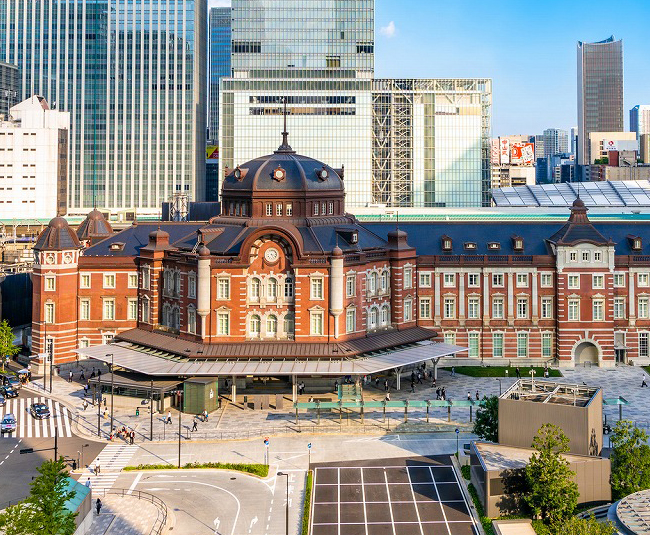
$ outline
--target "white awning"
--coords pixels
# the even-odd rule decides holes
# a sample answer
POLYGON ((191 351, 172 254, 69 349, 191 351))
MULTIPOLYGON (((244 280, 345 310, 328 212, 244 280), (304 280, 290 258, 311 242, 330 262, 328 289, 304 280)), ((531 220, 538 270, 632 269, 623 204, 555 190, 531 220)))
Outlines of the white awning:
POLYGON ((124 342, 77 349, 75 353, 129 370, 155 376, 279 376, 302 375, 365 375, 453 355, 468 350, 468 348, 438 342, 424 341, 404 349, 382 351, 347 359, 237 359, 193 360, 180 358, 172 355, 162 356, 139 346, 124 342))

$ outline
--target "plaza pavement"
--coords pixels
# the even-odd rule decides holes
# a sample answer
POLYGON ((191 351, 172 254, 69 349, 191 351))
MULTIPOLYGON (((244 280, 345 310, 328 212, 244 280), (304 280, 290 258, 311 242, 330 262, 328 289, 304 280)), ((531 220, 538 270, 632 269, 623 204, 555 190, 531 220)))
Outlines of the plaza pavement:
MULTIPOLYGON (((425 409, 411 408, 408 412, 408 423, 404 423, 404 409, 395 408, 386 410, 386 420, 381 409, 367 409, 362 422, 358 409, 344 410, 340 416, 338 410, 322 410, 319 425, 317 412, 301 410, 296 425, 296 415, 289 396, 285 396, 284 410, 255 410, 243 407, 243 393, 239 395, 235 405, 225 397, 221 408, 211 413, 207 422, 197 417, 197 431, 192 432, 193 415, 182 415, 182 433, 184 440, 198 440, 243 439, 288 433, 341 433, 374 434, 387 432, 448 431, 458 427, 463 431, 471 429, 469 408, 452 408, 450 423, 446 408, 431 408, 427 425, 425 409)), ((631 404, 623 407, 623 417, 634 421, 646 429, 650 424, 650 405, 646 402, 650 394, 650 388, 641 388, 642 378, 647 373, 641 368, 630 365, 613 368, 577 368, 573 370, 561 369, 566 382, 602 387, 604 398, 623 397, 631 404)), ((480 397, 499 394, 500 389, 505 390, 516 380, 512 377, 502 378, 469 377, 458 373, 453 377, 449 369, 440 369, 436 386, 446 388, 447 399, 466 400, 468 391, 475 400, 477 389, 480 397)), ((77 433, 89 437, 97 437, 97 409, 90 404, 86 410, 82 410, 83 386, 75 380, 71 383, 55 375, 53 382, 53 397, 67 404, 75 415, 73 427, 77 433)), ((126 409, 115 406, 115 427, 125 426, 136 430, 136 443, 148 442, 150 435, 150 416, 145 406, 136 417, 134 408, 126 409)), ((401 392, 391 388, 391 400, 424 400, 437 398, 430 382, 423 380, 423 384, 416 384, 415 393, 410 393, 410 379, 403 376, 401 392)), ((166 414, 154 414, 153 441, 176 441, 178 435, 177 412, 172 410, 173 422, 170 426, 164 423, 166 414)), ((377 389, 373 383, 364 388, 364 400, 383 400, 385 395, 382 383, 377 389)), ((312 396, 320 400, 330 397, 334 402, 335 394, 312 394, 307 387, 305 394, 299 396, 299 402, 307 402, 312 396)), ((619 406, 605 406, 604 411, 609 423, 618 420, 619 406)), ((99 418, 103 439, 110 433, 110 418, 99 418)), ((42 382, 38 377, 30 387, 42 393, 42 382)), ((248 394, 249 403, 255 395, 248 394)), ((110 415, 110 395, 107 396, 110 415)), ((527 368, 521 367, 523 377, 527 368)), ((272 407, 275 396, 270 396, 272 407)))
POLYGON ((92 507, 93 521, 86 535, 142 535, 150 533, 160 513, 159 509, 149 501, 143 499, 139 499, 134 495, 127 495, 123 496, 111 494, 100 496, 102 503, 101 513, 97 516, 95 507, 96 497, 93 497, 92 507))

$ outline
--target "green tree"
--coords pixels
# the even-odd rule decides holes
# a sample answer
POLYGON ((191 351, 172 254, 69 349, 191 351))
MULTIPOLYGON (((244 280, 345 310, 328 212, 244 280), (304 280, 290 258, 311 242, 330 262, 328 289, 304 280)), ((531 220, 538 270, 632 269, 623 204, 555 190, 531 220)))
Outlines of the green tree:
POLYGON ((592 517, 585 519, 583 519, 573 516, 564 521, 558 532, 556 533, 564 535, 613 535, 617 533, 617 530, 611 522, 599 522, 592 517))
POLYGON ((75 532, 75 514, 65 508, 65 502, 75 496, 75 491, 66 491, 66 480, 68 473, 65 467, 64 459, 61 457, 56 461, 47 460, 38 468, 39 476, 35 477, 31 484, 30 494, 25 500, 7 508, 4 512, 0 513, 0 531, 5 535, 69 535, 75 532))
POLYGON ((540 517, 544 523, 556 526, 570 516, 576 507, 579 494, 577 484, 573 479, 575 473, 569 468, 569 462, 560 455, 569 451, 569 440, 559 427, 548 423, 541 426, 533 440, 532 446, 536 451, 532 454, 529 462, 525 469, 525 476, 528 488, 528 492, 525 497, 525 501, 529 505, 534 516, 540 517))
POLYGON ((474 424, 473 433, 482 439, 492 442, 498 442, 498 396, 491 396, 483 400, 483 404, 477 411, 474 424))
POLYGON ((20 347, 13 345, 14 335, 10 326, 6 320, 3 320, 0 324, 0 357, 2 360, 2 371, 5 372, 5 357, 11 357, 20 351, 20 347))
POLYGON ((631 421, 621 420, 615 425, 611 439, 612 451, 610 456, 611 462, 611 472, 610 481, 614 499, 618 499, 638 491, 650 488, 650 448, 646 443, 648 436, 644 431, 635 427, 631 421))

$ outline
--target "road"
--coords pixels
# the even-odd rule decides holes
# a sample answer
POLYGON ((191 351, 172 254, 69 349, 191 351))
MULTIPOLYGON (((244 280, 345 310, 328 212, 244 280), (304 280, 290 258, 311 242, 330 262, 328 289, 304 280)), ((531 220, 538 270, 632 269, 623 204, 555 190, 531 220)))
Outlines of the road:
POLYGON ((58 454, 67 459, 81 462, 81 454, 83 450, 83 460, 86 465, 101 451, 105 444, 77 437, 71 432, 69 411, 62 406, 43 396, 37 395, 30 391, 21 388, 18 398, 7 400, 7 404, 0 408, 1 417, 10 412, 16 416, 18 430, 11 435, 3 435, 0 440, 0 508, 25 498, 29 494, 31 479, 39 473, 35 470, 43 461, 54 457, 54 440, 55 428, 58 433, 58 454), (49 405, 53 417, 48 420, 35 420, 28 412, 28 406, 37 399, 49 405), (20 450, 26 448, 48 451, 36 451, 31 454, 19 454, 20 450))

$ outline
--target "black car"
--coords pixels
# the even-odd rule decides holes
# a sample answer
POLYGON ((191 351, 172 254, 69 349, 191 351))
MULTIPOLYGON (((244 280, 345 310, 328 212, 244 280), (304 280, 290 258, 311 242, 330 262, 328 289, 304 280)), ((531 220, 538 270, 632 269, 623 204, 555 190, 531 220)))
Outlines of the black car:
POLYGON ((34 418, 41 419, 48 419, 51 415, 49 409, 46 404, 38 403, 31 403, 29 410, 31 414, 34 418))
POLYGON ((0 387, 0 394, 1 394, 6 398, 14 398, 18 397, 18 393, 15 389, 10 386, 4 386, 0 387))

